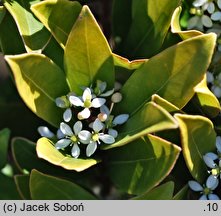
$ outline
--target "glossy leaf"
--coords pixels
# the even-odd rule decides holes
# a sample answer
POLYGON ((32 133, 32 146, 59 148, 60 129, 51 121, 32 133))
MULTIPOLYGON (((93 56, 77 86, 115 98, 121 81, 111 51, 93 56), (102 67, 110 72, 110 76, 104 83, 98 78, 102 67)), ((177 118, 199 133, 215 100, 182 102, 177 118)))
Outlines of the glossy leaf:
POLYGON ((204 117, 200 116, 196 116, 176 114, 175 117, 179 123, 180 126, 181 140, 184 158, 187 166, 190 172, 194 179, 198 181, 203 183, 207 175, 207 168, 203 159, 203 155, 209 152, 213 152, 215 149, 215 144, 216 134, 212 122, 208 119, 204 117))
POLYGON ((84 5, 78 19, 72 29, 67 42, 65 49, 65 54, 64 59, 67 78, 70 88, 70 89, 76 93, 81 93, 80 86, 90 86, 94 81, 99 80, 106 81, 108 86, 107 89, 113 88, 114 82, 114 66, 112 54, 109 46, 100 28, 88 7, 84 5))
POLYGON ((20 198, 20 197, 17 191, 15 183, 13 179, 14 178, 10 178, 6 176, 1 173, 0 174, 1 189, 0 192, 0 200, 19 200, 20 198))
POLYGON ((6 128, 0 131, 0 170, 5 166, 7 162, 8 152, 8 147, 10 135, 10 130, 6 128))
POLYGON ((36 170, 31 171, 30 180, 30 187, 31 195, 32 199, 39 200, 88 200, 92 200, 96 199, 95 197, 85 190, 72 182, 52 176, 47 175, 40 172, 36 170))
POLYGON ((77 1, 72 2, 67 0, 48 0, 36 4, 31 7, 31 9, 36 16, 46 27, 52 34, 61 46, 64 48, 69 34, 71 30, 73 25, 77 19, 82 7, 81 6, 77 1))
POLYGON ((43 159, 55 165, 63 167, 65 169, 70 170, 74 170, 79 172, 84 170, 98 163, 100 161, 99 160, 87 158, 88 159, 80 159, 82 158, 76 159, 70 156, 66 156, 59 151, 55 148, 53 142, 46 138, 42 138, 38 140, 37 145, 37 151, 38 157, 43 159))
POLYGON ((181 150, 179 147, 160 138, 152 135, 148 135, 144 137, 134 141, 127 145, 120 148, 116 148, 109 151, 107 151, 109 158, 108 169, 109 167, 110 176, 112 180, 119 189, 126 192, 130 194, 140 195, 150 190, 155 186, 159 184, 171 171, 178 157, 181 150))
POLYGON ((174 182, 170 181, 170 182, 165 183, 141 195, 134 198, 132 199, 135 200, 171 200, 173 198, 174 186, 174 182))
POLYGON ((195 94, 193 100, 200 108, 205 114, 212 118, 216 117, 219 113, 221 108, 218 100, 215 95, 211 92, 207 86, 206 75, 203 80, 194 88, 195 94))
POLYGON ((2 6, 0 6, 0 23, 1 23, 5 15, 6 11, 4 7, 2 6))
POLYGON ((37 115, 54 126, 58 126, 62 119, 62 110, 55 105, 55 99, 60 96, 67 94, 69 92, 67 84, 66 85, 65 75, 61 69, 48 58, 46 56, 39 54, 23 54, 16 56, 6 56, 6 60, 11 68, 14 76, 16 85, 20 95, 28 107, 37 115))
POLYGON ((192 38, 198 36, 203 35, 203 33, 199 31, 195 30, 182 31, 180 25, 180 15, 182 11, 182 8, 181 7, 177 7, 173 14, 171 22, 171 30, 172 32, 177 34, 184 40, 192 38))
POLYGON ((155 94, 154 95, 153 94, 151 98, 152 102, 153 102, 159 105, 164 108, 164 109, 170 113, 175 112, 180 112, 180 109, 171 103, 159 96, 160 95, 155 94))
POLYGON ((1 28, 0 35, 0 43, 2 51, 5 55, 8 54, 6 55, 20 54, 25 52, 25 48, 21 37, 18 30, 15 22, 12 17, 8 11, 6 11, 6 13, 1 23, 0 24, 0 30, 1 28), (6 33, 7 32, 9 33, 6 33))
POLYGON ((173 200, 186 200, 187 198, 187 193, 189 189, 189 187, 190 186, 186 185, 176 194, 175 195, 173 198, 173 200))
POLYGON ((161 107, 156 104, 152 102, 151 102, 143 106, 142 109, 132 116, 130 116, 127 122, 118 131, 119 133, 117 139, 115 143, 110 145, 106 145, 102 148, 104 149, 108 149, 125 145, 138 138, 149 133, 151 133, 167 129, 173 129, 178 127, 177 123, 169 113, 161 107))
POLYGON ((21 36, 23 37, 26 49, 29 52, 37 50, 41 50, 47 43, 50 37, 50 34, 41 22, 34 17, 30 10, 30 6, 35 3, 40 2, 40 0, 27 0, 25 1, 21 0, 17 0, 11 2, 5 1, 4 5, 13 17, 16 23, 19 30, 21 36))
MULTIPOLYGON (((144 57, 148 58, 158 53, 162 45, 167 34, 169 28, 172 15, 175 9, 181 1, 177 0, 172 1, 168 0, 161 1, 163 0, 132 0, 132 22, 125 41, 123 48, 123 55, 127 54, 131 58, 144 58, 144 57)), ((123 10, 124 8, 120 9, 123 10)))
MULTIPOLYGON (((82 185, 88 186, 89 185, 87 181, 90 177, 90 172, 85 171, 80 173, 72 171, 67 170, 47 162, 46 160, 40 159, 38 158, 36 150, 36 143, 32 142, 29 140, 22 138, 14 138, 12 141, 12 153, 15 164, 20 171, 21 172, 25 171, 30 173, 32 169, 37 169, 38 171, 46 173, 50 175, 55 175, 59 177, 64 177, 69 179, 73 179, 76 182, 82 185)), ((93 169, 89 169, 93 174, 93 169)))
POLYGON ((143 64, 143 66, 135 71, 122 88, 123 100, 118 106, 119 112, 133 113, 141 107, 148 101, 150 100, 153 94, 157 94, 179 108, 182 108, 191 99, 194 94, 194 87, 201 81, 210 62, 215 44, 216 35, 212 33, 201 36, 198 36, 180 43, 167 49, 143 64))
POLYGON ((15 175, 15 177, 14 177, 17 189, 22 199, 27 200, 31 200, 30 190, 29 188, 29 184, 30 176, 28 175, 15 175))

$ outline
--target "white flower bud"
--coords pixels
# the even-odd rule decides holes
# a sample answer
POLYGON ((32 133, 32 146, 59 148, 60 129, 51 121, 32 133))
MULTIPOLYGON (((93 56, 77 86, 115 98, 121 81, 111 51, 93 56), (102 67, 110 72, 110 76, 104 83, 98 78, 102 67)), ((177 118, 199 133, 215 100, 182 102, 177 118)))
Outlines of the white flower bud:
POLYGON ((106 115, 108 114, 103 113, 99 113, 101 114, 98 114, 97 118, 98 116, 98 118, 101 122, 105 122, 106 121, 108 116, 106 115))
POLYGON ((122 99, 122 94, 118 92, 117 92, 113 94, 111 98, 111 101, 114 103, 119 103, 122 99))

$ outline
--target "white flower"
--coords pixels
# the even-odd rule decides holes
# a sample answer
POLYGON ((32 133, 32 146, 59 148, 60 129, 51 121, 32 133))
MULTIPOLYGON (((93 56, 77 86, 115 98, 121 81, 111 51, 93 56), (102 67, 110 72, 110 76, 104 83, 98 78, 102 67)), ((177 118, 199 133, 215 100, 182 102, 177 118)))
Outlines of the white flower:
POLYGON ((118 132, 114 129, 112 128, 118 125, 122 125, 123 124, 128 120, 129 116, 128 114, 122 114, 118 115, 115 117, 111 115, 110 116, 110 111, 106 105, 104 105, 100 108, 100 112, 107 115, 106 122, 105 120, 106 126, 108 129, 108 134, 114 137, 115 139, 118 135, 118 132))
POLYGON ((196 0, 193 2, 193 6, 196 7, 201 7, 202 6, 206 3, 207 3, 208 0, 196 0))
POLYGON ((89 118, 91 113, 89 108, 98 108, 102 106, 106 101, 104 98, 92 98, 92 94, 90 88, 86 88, 83 93, 82 99, 76 96, 70 96, 69 99, 70 103, 74 105, 75 106, 79 107, 83 107, 84 108, 83 111, 82 111, 78 113, 78 117, 80 120, 89 118))
POLYGON ((90 132, 86 131, 87 130, 82 130, 82 123, 79 121, 78 121, 74 124, 73 128, 73 132, 69 125, 66 125, 68 124, 62 122, 60 125, 60 129, 61 131, 65 136, 65 138, 59 140, 55 145, 55 146, 57 149, 61 149, 65 148, 70 145, 72 145, 73 146, 71 152, 71 153, 74 158, 78 158, 80 154, 80 149, 78 145, 81 143, 86 144, 88 144, 90 140, 91 135, 90 132))
POLYGON ((206 74, 207 78, 207 82, 209 83, 213 83, 214 81, 214 77, 212 73, 208 71, 206 74))
POLYGON ((203 159, 206 165, 210 168, 212 169, 208 172, 212 174, 211 175, 217 178, 219 176, 221 180, 221 160, 219 160, 219 165, 216 164, 215 161, 218 157, 216 154, 212 153, 207 153, 207 154, 203 156, 203 159))
POLYGON ((220 199, 217 195, 213 193, 213 189, 214 191, 218 185, 219 182, 218 181, 213 175, 209 176, 206 182, 206 185, 201 186, 198 182, 194 181, 189 181, 188 184, 190 188, 194 191, 199 192, 202 194, 199 200, 220 200, 220 199))
POLYGON ((65 122, 69 122, 71 120, 72 116, 72 112, 70 107, 71 105, 68 100, 66 96, 62 96, 62 97, 55 98, 57 99, 55 101, 57 106, 61 108, 66 108, 65 112, 63 114, 63 118, 65 122))
POLYGON ((211 89, 218 99, 219 98, 221 97, 221 72, 214 80, 213 84, 211 88, 211 89))
POLYGON ((106 144, 111 144, 115 142, 115 141, 114 137, 108 134, 100 133, 100 132, 104 127, 103 123, 98 119, 96 119, 93 124, 93 131, 91 135, 91 139, 89 144, 88 145, 86 149, 86 155, 89 157, 95 152, 97 148, 97 144, 100 144, 101 141, 105 143, 106 144))

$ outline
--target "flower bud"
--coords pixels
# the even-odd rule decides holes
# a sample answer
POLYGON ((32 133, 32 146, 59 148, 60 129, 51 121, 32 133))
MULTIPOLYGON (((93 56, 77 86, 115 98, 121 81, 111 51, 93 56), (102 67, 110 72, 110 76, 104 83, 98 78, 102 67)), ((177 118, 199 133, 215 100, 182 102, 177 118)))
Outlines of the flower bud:
POLYGON ((117 92, 113 94, 111 98, 111 101, 114 103, 119 103, 122 99, 122 94, 118 92, 117 92))
POLYGON ((98 116, 98 118, 101 122, 105 122, 106 121, 108 116, 106 115, 108 114, 103 113, 99 113, 101 114, 98 114, 97 118, 98 116))

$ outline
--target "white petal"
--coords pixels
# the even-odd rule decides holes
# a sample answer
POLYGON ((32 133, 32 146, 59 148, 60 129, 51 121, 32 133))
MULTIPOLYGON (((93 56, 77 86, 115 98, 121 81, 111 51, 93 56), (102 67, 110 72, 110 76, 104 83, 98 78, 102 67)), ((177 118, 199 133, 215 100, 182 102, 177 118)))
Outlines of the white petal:
POLYGON ((205 155, 204 154, 203 159, 204 161, 208 167, 213 169, 214 167, 215 169, 216 165, 213 160, 209 157, 205 155))
POLYGON ((63 114, 63 118, 65 122, 69 122, 71 120, 72 116, 72 112, 70 108, 68 108, 68 110, 67 108, 63 114))
POLYGON ((118 132, 115 130, 111 128, 108 130, 108 134, 115 138, 118 136, 118 132))
POLYGON ((206 187, 212 190, 213 190, 218 186, 218 182, 219 183, 217 178, 212 175, 210 175, 207 179, 206 183, 206 187))
POLYGON ((97 108, 98 108, 105 104, 106 100, 107 99, 101 98, 94 98, 92 101, 92 107, 97 108))
POLYGON ((82 127, 82 122, 81 121, 77 121, 74 125, 73 129, 76 136, 77 135, 78 135, 80 131, 81 131, 83 126, 82 127))
POLYGON ((112 89, 108 91, 100 95, 100 96, 104 97, 108 97, 113 94, 115 90, 113 89, 112 89))
POLYGON ((217 3, 218 6, 221 10, 221 0, 218 0, 217 3))
POLYGON ((214 77, 212 73, 210 72, 208 72, 206 73, 207 77, 207 82, 209 83, 213 83, 214 81, 214 77))
POLYGON ((58 139, 61 139, 65 137, 65 136, 59 128, 57 131, 57 134, 56 135, 58 139))
POLYGON ((113 121, 112 123, 115 125, 119 125, 123 124, 128 120, 129 116, 128 114, 123 114, 116 116, 113 121))
POLYGON ((214 21, 219 21, 221 18, 221 12, 219 11, 216 12, 211 15, 211 19, 214 21))
POLYGON ((221 137, 219 136, 217 136, 216 139, 216 147, 219 153, 221 153, 221 137))
POLYGON ((86 153, 87 157, 90 157, 93 153, 94 155, 95 150, 96 152, 97 147, 97 143, 96 142, 92 142, 89 144, 88 145, 86 149, 86 153))
POLYGON ((215 6, 213 2, 210 2, 208 5, 207 11, 211 14, 214 13, 215 9, 215 6))
POLYGON ((106 82, 98 81, 97 82, 97 86, 102 94, 102 92, 104 92, 107 86, 107 83, 106 82))
POLYGON ((70 103, 74 105, 75 106, 79 106, 84 107, 84 104, 80 98, 75 96, 70 96, 69 99, 70 103))
POLYGON ((78 158, 80 154, 80 149, 78 145, 79 144, 74 144, 72 148, 71 153, 74 158, 78 158))
POLYGON ((50 131, 48 127, 43 126, 39 126, 41 127, 37 127, 39 128, 37 129, 39 134, 43 137, 51 138, 55 136, 53 132, 50 131))
POLYGON ((209 200, 220 200, 220 198, 215 194, 209 194, 208 197, 209 200))
POLYGON ((188 184, 190 188, 194 191, 198 192, 203 191, 203 188, 198 182, 194 181, 189 181, 188 184))
POLYGON ((90 132, 86 130, 83 130, 79 132, 78 136, 80 140, 83 144, 88 144, 90 141, 91 137, 91 133, 90 132))
POLYGON ((58 107, 62 108, 66 108, 66 104, 64 100, 63 101, 62 97, 59 97, 55 99, 55 102, 58 107))
POLYGON ((212 86, 212 88, 211 88, 216 97, 219 98, 221 97, 221 88, 217 86, 212 86))
POLYGON ((70 145, 71 141, 70 139, 62 139, 58 141, 55 145, 56 149, 61 149, 65 148, 70 145))
POLYGON ((103 113, 107 114, 109 116, 110 115, 110 111, 108 107, 105 105, 104 105, 100 107, 100 112, 103 113))
POLYGON ((188 21, 188 29, 192 29, 196 27, 197 26, 199 21, 200 21, 200 17, 198 16, 193 16, 195 17, 191 17, 188 21))
POLYGON ((208 152, 210 153, 207 153, 204 155, 210 158, 214 161, 214 160, 218 159, 218 155, 212 152, 208 152))
POLYGON ((87 108, 84 109, 84 110, 78 113, 78 119, 81 120, 89 118, 91 113, 89 109, 87 108))
POLYGON ((206 3, 208 1, 206 0, 195 0, 193 3, 194 8, 195 7, 199 7, 206 3))
POLYGON ((103 129, 104 126, 102 122, 98 119, 96 119, 93 124, 93 130, 96 132, 98 132, 103 129))
POLYGON ((83 97, 82 95, 83 101, 90 100, 91 102, 92 97, 90 88, 86 88, 83 93, 83 97))
POLYGON ((209 16, 205 15, 204 14, 201 18, 202 23, 205 27, 210 28, 214 25, 213 24, 212 21, 209 16))
POLYGON ((200 200, 208 200, 206 195, 202 195, 199 199, 200 200))
POLYGON ((68 124, 67 126, 67 124, 62 122, 60 125, 60 129, 63 134, 68 136, 72 136, 73 134, 72 130, 68 124))
POLYGON ((103 141, 103 142, 107 144, 111 144, 115 142, 115 140, 113 136, 106 134, 101 134, 103 135, 99 135, 99 139, 103 141))

